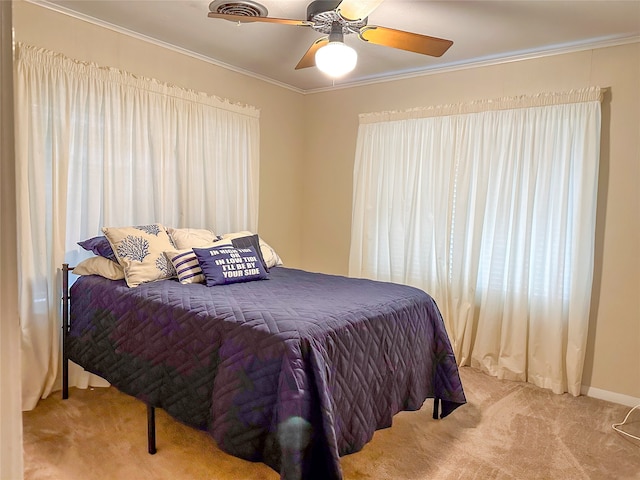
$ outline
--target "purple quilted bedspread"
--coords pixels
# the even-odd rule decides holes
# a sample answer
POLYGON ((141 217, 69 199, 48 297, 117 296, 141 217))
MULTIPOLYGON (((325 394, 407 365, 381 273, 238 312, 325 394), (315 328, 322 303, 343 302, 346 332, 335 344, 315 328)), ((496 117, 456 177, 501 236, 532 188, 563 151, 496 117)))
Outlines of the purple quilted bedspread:
POLYGON ((109 380, 117 388, 167 412, 179 420, 200 429, 206 429, 224 451, 247 460, 264 462, 280 473, 283 479, 342 479, 339 456, 359 451, 372 437, 375 430, 391 426, 393 415, 402 410, 419 410, 426 398, 442 398, 442 417, 466 402, 451 346, 435 301, 423 291, 402 285, 313 273, 280 267, 272 269, 268 280, 211 287, 197 284, 183 285, 171 279, 130 288, 122 281, 112 281, 96 276, 80 277, 71 288, 71 324, 67 347, 70 359, 109 380))

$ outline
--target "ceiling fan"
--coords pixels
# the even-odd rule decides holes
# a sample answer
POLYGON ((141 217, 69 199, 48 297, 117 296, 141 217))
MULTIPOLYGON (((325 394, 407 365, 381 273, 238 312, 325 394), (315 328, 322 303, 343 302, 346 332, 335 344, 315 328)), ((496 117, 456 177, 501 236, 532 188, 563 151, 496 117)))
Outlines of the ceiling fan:
POLYGON ((366 42, 436 57, 443 55, 453 43, 449 40, 378 26, 368 25, 368 16, 385 0, 315 0, 307 6, 307 20, 286 19, 269 17, 266 7, 252 0, 214 0, 209 6, 208 18, 219 18, 241 23, 250 22, 261 22, 310 27, 320 33, 327 35, 315 41, 296 65, 295 70, 315 66, 331 76, 338 77, 352 70, 357 60, 357 53, 351 48, 344 44, 344 35, 357 34, 360 39, 366 42))

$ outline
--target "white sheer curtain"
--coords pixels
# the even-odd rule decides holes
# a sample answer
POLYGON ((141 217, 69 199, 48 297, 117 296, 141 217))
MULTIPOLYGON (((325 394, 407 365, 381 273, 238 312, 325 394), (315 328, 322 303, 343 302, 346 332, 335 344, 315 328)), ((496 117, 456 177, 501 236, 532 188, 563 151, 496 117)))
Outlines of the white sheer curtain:
POLYGON ((586 343, 593 271, 600 128, 601 89, 593 88, 577 91, 406 111, 361 115, 355 163, 350 275, 410 284, 428 291, 439 303, 459 364, 474 366, 500 378, 527 381, 559 393, 579 395, 586 343))
MULTIPOLYGON (((20 313, 22 326, 23 388, 23 409, 30 409, 51 392, 55 384, 59 365, 60 307, 60 287, 56 274, 63 262, 75 263, 88 255, 75 242, 100 234, 102 226, 124 226, 157 222, 174 227, 208 228, 220 232, 255 230, 257 226, 259 162, 259 111, 253 107, 233 104, 225 100, 140 77, 114 69, 76 61, 46 50, 19 45, 16 77, 17 117, 19 280, 20 313)), ((71 385, 89 383, 88 377, 72 370, 71 385)))

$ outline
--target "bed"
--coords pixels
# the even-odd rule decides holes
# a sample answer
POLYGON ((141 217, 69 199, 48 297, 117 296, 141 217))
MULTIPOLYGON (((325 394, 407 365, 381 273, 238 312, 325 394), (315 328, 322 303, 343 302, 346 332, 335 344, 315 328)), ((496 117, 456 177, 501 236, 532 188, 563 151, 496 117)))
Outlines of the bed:
POLYGON ((153 434, 153 408, 162 408, 177 420, 208 432, 223 451, 246 460, 264 462, 278 472, 282 479, 341 479, 340 456, 359 451, 372 438, 375 430, 391 426, 393 415, 404 410, 419 410, 427 398, 434 398, 434 418, 447 416, 466 401, 451 346, 439 311, 433 299, 423 291, 404 285, 309 272, 280 266, 271 269, 267 280, 208 287, 202 284, 185 285, 175 280, 154 281, 130 289, 124 280, 112 280, 96 275, 82 276, 67 290, 69 265, 64 265, 64 329, 63 395, 68 395, 66 358, 103 377, 120 390, 147 403, 150 420, 150 443, 153 434))

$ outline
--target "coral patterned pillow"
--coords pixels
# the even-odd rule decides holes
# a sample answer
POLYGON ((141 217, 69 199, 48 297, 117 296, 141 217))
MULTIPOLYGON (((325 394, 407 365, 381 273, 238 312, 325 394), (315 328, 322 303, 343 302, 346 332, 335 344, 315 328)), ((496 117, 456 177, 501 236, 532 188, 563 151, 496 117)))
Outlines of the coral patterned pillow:
POLYGON ((116 228, 112 227, 103 227, 103 232, 109 241, 120 265, 123 267, 126 281, 129 287, 134 287, 143 283, 175 277, 175 271, 172 265, 163 252, 174 248, 165 227, 160 224, 146 225, 116 228))

